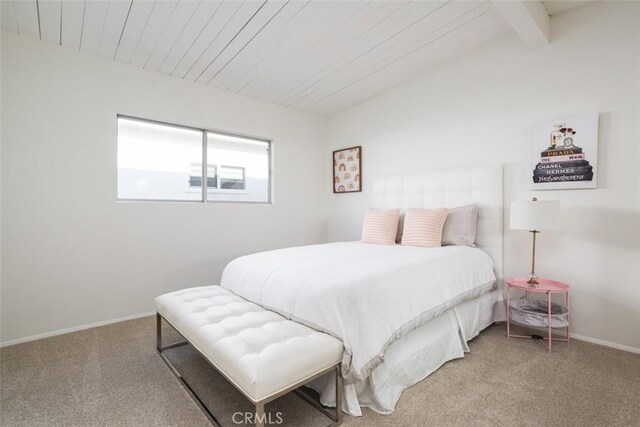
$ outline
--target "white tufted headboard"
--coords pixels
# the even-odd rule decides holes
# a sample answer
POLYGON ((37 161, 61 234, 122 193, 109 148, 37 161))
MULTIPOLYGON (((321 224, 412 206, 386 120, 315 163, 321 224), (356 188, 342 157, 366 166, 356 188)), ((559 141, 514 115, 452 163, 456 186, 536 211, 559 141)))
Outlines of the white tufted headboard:
POLYGON ((372 178, 371 207, 385 209, 399 208, 403 210, 410 208, 422 208, 453 207, 477 202, 479 206, 476 245, 486 251, 493 258, 496 277, 500 280, 503 276, 503 169, 501 164, 441 169, 435 169, 427 172, 411 173, 376 177, 372 178))

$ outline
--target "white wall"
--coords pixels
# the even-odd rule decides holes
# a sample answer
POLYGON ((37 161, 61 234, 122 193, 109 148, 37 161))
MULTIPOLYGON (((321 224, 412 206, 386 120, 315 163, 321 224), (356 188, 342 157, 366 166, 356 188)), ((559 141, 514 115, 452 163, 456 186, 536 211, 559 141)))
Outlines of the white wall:
POLYGON ((216 283, 225 264, 238 255, 274 248, 322 242, 326 234, 326 209, 323 197, 325 165, 324 118, 244 98, 8 33, 2 33, 2 304, 2 342, 151 311, 155 295, 190 285, 216 283), (117 113, 165 121, 272 138, 275 171, 274 204, 133 203, 116 201, 116 117, 117 113))
MULTIPOLYGON (((604 2, 563 14, 552 19, 553 44, 538 50, 528 50, 514 34, 427 75, 331 118, 327 128, 323 118, 258 102, 7 33, 2 33, 2 209, 2 263, 1 342, 151 311, 153 296, 176 288, 216 282, 225 264, 237 255, 278 247, 315 243, 330 240, 357 239, 368 198, 367 176, 458 165, 505 162, 505 216, 510 200, 525 200, 535 194, 529 190, 529 133, 533 122, 595 111, 600 112, 599 184, 596 190, 536 192, 541 199, 559 199, 563 205, 564 230, 544 233, 539 240, 538 273, 572 283, 573 329, 579 335, 640 349, 640 172, 640 28, 640 4, 604 2), (116 202, 116 113, 274 138, 275 205, 116 202), (364 193, 332 195, 325 132, 330 150, 363 144, 364 193)), ((509 230, 505 223, 505 275, 526 274, 530 260, 529 234, 509 230)))
MULTIPOLYGON (((507 277, 527 274, 530 264, 530 234, 508 229, 508 209, 510 200, 526 200, 535 195, 542 199, 561 200, 564 228, 558 232, 545 232, 539 237, 537 270, 539 275, 566 281, 572 285, 572 332, 582 336, 640 350, 640 149, 640 3, 627 2, 613 3, 605 2, 558 15, 552 19, 552 44, 530 51, 515 35, 504 38, 453 63, 332 117, 328 125, 329 150, 357 145, 363 145, 364 190, 362 194, 329 195, 328 240, 357 239, 369 197, 367 176, 450 166, 501 162, 505 164, 505 273, 507 277), (529 163, 531 125, 539 121, 589 112, 600 112, 599 165, 598 189, 593 190, 529 191, 530 170, 529 163)), ((326 172, 325 191, 330 191, 331 176, 326 172)))

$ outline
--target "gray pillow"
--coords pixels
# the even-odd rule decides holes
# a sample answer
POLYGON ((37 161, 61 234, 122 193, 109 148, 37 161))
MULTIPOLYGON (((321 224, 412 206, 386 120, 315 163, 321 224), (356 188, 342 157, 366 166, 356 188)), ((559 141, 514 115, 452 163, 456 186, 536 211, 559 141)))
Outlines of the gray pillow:
POLYGON ((442 237, 442 245, 471 246, 475 246, 475 241, 477 220, 478 208, 477 204, 471 204, 452 208, 450 208, 444 225, 442 237))

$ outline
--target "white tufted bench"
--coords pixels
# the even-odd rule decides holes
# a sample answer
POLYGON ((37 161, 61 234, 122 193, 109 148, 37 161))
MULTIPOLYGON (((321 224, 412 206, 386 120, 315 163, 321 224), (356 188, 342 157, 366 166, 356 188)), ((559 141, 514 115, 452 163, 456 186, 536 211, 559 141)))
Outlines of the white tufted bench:
POLYGON ((255 425, 262 426, 265 420, 264 405, 281 396, 332 370, 336 373, 336 410, 335 415, 303 395, 308 400, 340 425, 342 418, 342 378, 340 372, 343 348, 341 341, 323 333, 314 330, 246 300, 219 286, 208 286, 187 289, 162 295, 155 299, 157 314, 157 348, 161 357, 212 422, 220 424, 189 386, 163 352, 171 348, 190 343, 224 376, 256 406, 255 425), (161 323, 163 318, 187 340, 183 342, 163 347, 161 323))

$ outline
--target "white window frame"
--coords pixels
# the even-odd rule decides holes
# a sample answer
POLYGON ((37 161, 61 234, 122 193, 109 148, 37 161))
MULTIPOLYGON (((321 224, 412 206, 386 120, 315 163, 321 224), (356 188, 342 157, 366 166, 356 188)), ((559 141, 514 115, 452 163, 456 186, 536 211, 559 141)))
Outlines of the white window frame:
MULTIPOLYGON (((120 114, 117 114, 116 121, 121 118, 161 125, 176 127, 199 132, 202 134, 202 198, 198 200, 149 199, 117 198, 118 202, 145 202, 210 203, 232 203, 255 204, 272 204, 273 197, 272 193, 273 185, 273 172, 272 139, 254 136, 233 132, 217 130, 210 128, 197 127, 184 125, 120 114), (268 163, 267 201, 221 200, 208 200, 208 194, 248 194, 246 188, 246 176, 244 173, 245 168, 240 166, 223 165, 219 164, 211 165, 216 168, 216 180, 217 188, 208 188, 208 163, 207 159, 208 145, 208 140, 207 133, 218 135, 251 140, 261 142, 267 144, 268 163), (222 189, 220 186, 220 167, 224 167, 239 168, 243 169, 243 175, 245 182, 245 189, 222 189)), ((187 182, 187 191, 200 191, 192 187, 187 182)), ((118 143, 118 138, 116 135, 116 147, 118 143)))

